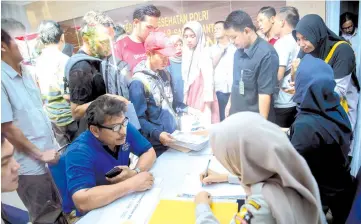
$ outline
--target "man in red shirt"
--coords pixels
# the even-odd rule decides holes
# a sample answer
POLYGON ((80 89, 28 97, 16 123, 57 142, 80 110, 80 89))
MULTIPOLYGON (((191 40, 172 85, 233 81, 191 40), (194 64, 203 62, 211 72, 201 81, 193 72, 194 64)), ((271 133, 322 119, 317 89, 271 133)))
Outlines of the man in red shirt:
POLYGON ((116 51, 115 54, 119 59, 124 61, 128 63, 132 72, 134 67, 141 61, 146 59, 144 44, 145 39, 146 39, 150 32, 156 31, 158 27, 158 19, 162 13, 153 5, 144 5, 135 9, 133 16, 133 29, 131 35, 127 36, 124 38, 116 42, 115 47, 116 51))

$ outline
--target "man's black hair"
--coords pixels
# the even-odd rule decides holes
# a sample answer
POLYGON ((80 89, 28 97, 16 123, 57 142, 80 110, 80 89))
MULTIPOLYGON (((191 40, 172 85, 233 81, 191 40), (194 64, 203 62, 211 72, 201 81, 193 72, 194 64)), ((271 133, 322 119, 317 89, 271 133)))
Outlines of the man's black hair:
POLYGON ((218 21, 214 23, 214 25, 221 24, 224 26, 225 25, 225 21, 218 21))
POLYGON ((24 25, 20 22, 12 18, 2 18, 1 21, 1 28, 4 29, 10 36, 15 31, 20 31, 24 33, 25 33, 26 29, 24 25))
POLYGON ((280 9, 279 14, 281 14, 287 22, 289 24, 294 28, 295 28, 300 19, 300 17, 297 8, 290 6, 285 6, 280 9))
POLYGON ((263 7, 259 10, 258 14, 262 13, 263 14, 268 18, 272 18, 271 17, 276 15, 276 11, 273 7, 269 6, 265 6, 267 7, 263 7))
POLYGON ((114 116, 120 116, 125 114, 126 110, 127 107, 125 103, 119 100, 114 97, 106 95, 102 95, 95 100, 91 103, 86 111, 86 118, 88 126, 93 125, 103 125, 107 119, 109 119, 114 116))
POLYGON ((63 31, 59 24, 57 22, 50 20, 45 20, 44 22, 43 20, 39 26, 38 33, 39 33, 39 37, 42 43, 46 45, 51 44, 58 44, 60 40, 63 33, 63 31))
POLYGON ((146 16, 153 17, 157 17, 158 19, 161 15, 161 13, 159 9, 153 5, 143 5, 136 8, 133 14, 133 20, 136 19, 141 20, 139 21, 144 21, 145 17, 146 16))
POLYGON ((250 16, 245 12, 241 10, 238 10, 234 11, 227 16, 224 27, 226 28, 224 29, 228 29, 232 28, 237 31, 242 31, 247 27, 255 31, 256 29, 250 16))
POLYGON ((357 20, 355 15, 354 14, 349 12, 347 12, 343 13, 340 17, 340 26, 342 29, 342 25, 346 22, 350 20, 353 22, 354 26, 355 27, 359 27, 357 26, 358 24, 358 20, 357 20))
POLYGON ((1 41, 5 43, 5 44, 9 46, 12 38, 11 37, 5 30, 1 29, 1 41))

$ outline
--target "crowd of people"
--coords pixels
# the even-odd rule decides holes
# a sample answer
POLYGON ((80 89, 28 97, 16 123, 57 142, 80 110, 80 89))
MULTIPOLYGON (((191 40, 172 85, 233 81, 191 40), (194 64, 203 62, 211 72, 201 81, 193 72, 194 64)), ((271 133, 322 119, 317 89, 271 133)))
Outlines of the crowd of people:
MULTIPOLYGON (((91 10, 83 18, 80 33, 83 44, 77 52, 72 53, 73 46, 65 42, 64 33, 59 23, 50 20, 42 21, 38 29, 38 56, 32 63, 24 63, 25 53, 19 47, 26 32, 24 25, 13 19, 2 19, 1 40, 1 104, 2 192, 16 190, 28 211, 31 223, 48 218, 47 223, 74 223, 87 212, 106 205, 130 193, 150 189, 155 179, 149 171, 157 159, 175 140, 171 134, 176 130, 197 130, 201 128, 209 130, 211 146, 215 157, 231 174, 222 174, 209 170, 207 175, 201 173, 201 182, 208 185, 223 182, 243 185, 248 198, 230 223, 327 223, 326 214, 330 211, 334 223, 354 223, 354 204, 361 203, 361 193, 350 170, 354 155, 361 155, 356 143, 361 140, 361 130, 357 130, 357 122, 361 122, 361 111, 357 109, 360 97, 360 85, 356 72, 356 58, 361 56, 356 51, 360 39, 354 17, 348 13, 341 15, 340 36, 331 31, 320 16, 311 14, 301 18, 296 7, 286 6, 277 11, 272 7, 262 7, 257 16, 258 30, 248 14, 241 10, 232 11, 225 19, 214 23, 214 36, 217 42, 212 46, 206 46, 205 34, 199 21, 189 21, 183 26, 181 35, 168 36, 157 29, 161 12, 153 5, 141 5, 133 12, 133 29, 129 35, 105 13, 91 10), (50 212, 58 215, 47 216, 50 212), (137 155, 137 160, 129 159, 137 155)), ((211 195, 202 191, 195 198, 197 223, 218 223, 210 208, 211 195)), ((11 223, 6 216, 2 216, 4 222, 11 223)))

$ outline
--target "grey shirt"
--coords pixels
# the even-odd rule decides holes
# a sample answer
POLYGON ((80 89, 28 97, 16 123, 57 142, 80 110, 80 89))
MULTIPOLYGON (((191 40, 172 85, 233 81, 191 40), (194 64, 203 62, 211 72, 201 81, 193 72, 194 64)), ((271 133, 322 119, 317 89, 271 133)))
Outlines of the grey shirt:
POLYGON ((277 84, 277 76, 279 64, 278 56, 276 50, 271 45, 261 38, 259 36, 254 43, 247 49, 241 49, 237 50, 234 56, 233 81, 231 96, 231 105, 230 114, 232 114, 243 111, 250 111, 259 113, 259 109, 258 94, 264 94, 271 95, 271 102, 268 120, 274 121, 275 117, 273 105, 273 100, 272 96, 275 92, 277 84), (244 84, 244 90, 243 95, 240 89, 240 84, 244 84))
MULTIPOLYGON (((1 66, 1 123, 11 122, 22 131, 26 138, 35 145, 42 151, 53 149, 57 149, 58 145, 55 140, 51 124, 49 119, 44 111, 39 89, 34 82, 30 74, 23 72, 22 76, 17 73, 13 68, 6 63, 2 61, 1 66)), ((45 164, 28 156, 28 155, 17 150, 15 150, 15 158, 21 167, 19 173, 21 175, 40 175, 45 173, 45 164)))

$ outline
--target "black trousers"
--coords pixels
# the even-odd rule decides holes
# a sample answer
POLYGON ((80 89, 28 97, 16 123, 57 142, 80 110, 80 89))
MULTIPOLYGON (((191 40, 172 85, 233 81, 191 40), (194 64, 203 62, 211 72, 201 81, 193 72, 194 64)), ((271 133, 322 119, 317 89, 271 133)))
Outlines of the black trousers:
POLYGON ((225 109, 229 99, 230 95, 230 93, 225 93, 217 91, 216 93, 218 101, 219 107, 220 117, 220 121, 223 121, 225 118, 225 109))
POLYGON ((289 108, 273 108, 275 109, 276 119, 276 124, 280 126, 281 127, 287 128, 290 127, 295 120, 296 114, 297 116, 297 111, 296 107, 293 107, 289 108))

